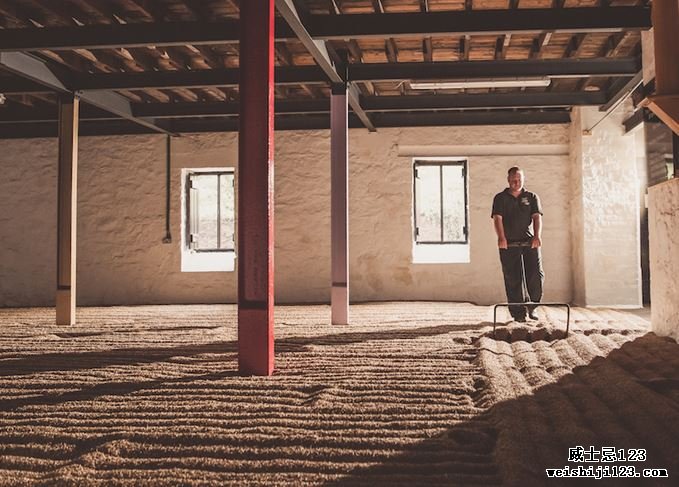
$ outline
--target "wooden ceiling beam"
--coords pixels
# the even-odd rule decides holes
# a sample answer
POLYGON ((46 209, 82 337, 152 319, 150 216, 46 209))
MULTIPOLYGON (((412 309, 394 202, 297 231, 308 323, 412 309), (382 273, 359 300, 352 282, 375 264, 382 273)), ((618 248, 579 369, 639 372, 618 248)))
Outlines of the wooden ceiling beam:
MULTIPOLYGON (((361 49, 358 43, 355 39, 350 39, 347 43, 347 48, 349 52, 355 63, 363 63, 363 54, 361 49)), ((376 95, 376 89, 372 82, 368 81, 365 81, 357 83, 363 95, 376 95)))
POLYGON ((276 43, 274 48, 275 54, 278 60, 280 65, 287 66, 294 65, 292 55, 284 43, 276 43))
POLYGON ((212 11, 208 7, 207 2, 198 0, 183 0, 183 2, 186 7, 191 13, 196 20, 200 20, 207 21, 213 20, 212 11))
MULTIPOLYGON (((616 32, 626 30, 645 30, 651 28, 650 9, 643 7, 612 7, 602 16, 597 8, 534 9, 454 11, 340 15, 312 15, 304 25, 315 40, 325 40, 370 37, 410 37, 418 35, 456 35, 558 32, 580 33, 585 32, 616 32)), ((134 23, 115 25, 88 25, 77 27, 48 27, 37 29, 0 29, 0 51, 9 51, 93 49, 118 47, 153 46, 191 44, 238 43, 238 20, 224 20, 219 22, 180 22, 134 23)), ((275 31, 279 41, 297 38, 283 19, 278 19, 275 31)))
POLYGON ((422 41, 422 45, 423 57, 424 62, 433 62, 433 45, 431 37, 427 37, 422 41))
POLYGON ((542 50, 549 42, 553 33, 551 32, 542 32, 537 38, 533 40, 533 42, 529 56, 531 59, 540 58, 542 53, 542 50))
POLYGON ((392 63, 398 63, 398 48, 393 38, 388 38, 385 42, 385 48, 387 60, 392 63))
MULTIPOLYGON (((65 26, 71 26, 76 23, 73 17, 70 17, 52 6, 43 4, 42 2, 31 1, 29 5, 24 5, 19 8, 8 6, 0 6, 0 13, 11 16, 14 19, 23 23, 29 23, 36 27, 44 28, 48 20, 55 21, 65 26)), ((91 63, 100 71, 106 71, 105 67, 99 60, 96 55, 89 50, 81 48, 77 48, 72 51, 74 55, 82 59, 78 60, 70 54, 63 56, 55 56, 50 53, 42 53, 59 62, 65 62, 80 69, 87 69, 87 66, 81 60, 85 60, 91 63)))
MULTIPOLYGON (((293 57, 285 43, 276 43, 274 48, 276 56, 279 62, 279 65, 286 66, 290 66, 294 65, 293 57)), ((301 84, 302 90, 306 92, 309 96, 313 98, 317 96, 316 92, 313 88, 306 84, 301 84)))
POLYGON ((54 91, 46 87, 42 84, 39 84, 29 80, 13 76, 2 76, 0 79, 0 93, 7 95, 22 95, 26 94, 49 93, 54 91))
POLYGON ((618 103, 622 98, 627 96, 631 92, 638 88, 643 82, 643 74, 641 70, 632 78, 620 78, 614 81, 610 81, 606 91, 609 98, 606 104, 602 105, 599 109, 601 111, 607 111, 618 103))
MULTIPOLYGON (((122 59, 126 69, 137 71, 148 69, 148 65, 142 63, 128 50, 99 51, 96 55, 87 49, 73 49, 75 54, 90 62, 95 69, 104 72, 111 72, 115 70, 110 66, 120 66, 118 60, 122 59)), ((167 48, 163 51, 156 53, 150 50, 155 58, 153 64, 163 69, 180 69, 182 63, 175 60, 170 53, 175 57, 180 56, 178 52, 173 52, 176 48, 167 48)), ((51 6, 46 6, 41 3, 38 5, 63 24, 71 24, 76 20, 51 6)), ((109 7, 95 6, 86 2, 89 7, 111 22, 119 23, 120 19, 109 7)), ((155 101, 166 102, 170 101, 170 96, 162 91, 154 89, 148 89, 144 93, 155 101)), ((183 100, 197 100, 198 96, 189 90, 183 89, 171 90, 171 95, 183 100)), ((151 13, 147 6, 134 2, 140 12, 147 16, 150 20, 154 20, 155 16, 159 14, 157 3, 149 5, 157 10, 151 13)), ((84 66, 79 69, 86 70, 84 66)), ((183 59, 184 64, 188 63, 183 59)))
MULTIPOLYGON (((449 111, 425 113, 412 112, 374 113, 376 127, 454 126, 461 125, 561 124, 571 123, 568 110, 560 110, 523 110, 449 111)), ((164 129, 177 133, 220 132, 238 132, 238 117, 213 117, 202 119, 161 120, 164 129)), ((91 136, 153 133, 153 129, 136 125, 126 121, 109 120, 83 122, 79 129, 79 136, 91 136)), ((327 114, 313 114, 297 115, 277 114, 274 123, 275 130, 298 130, 329 129, 330 119, 327 114)), ((0 139, 21 138, 56 137, 57 127, 55 122, 13 124, 0 132, 0 139)), ((362 121, 353 113, 349 114, 349 128, 362 128, 362 121)))
POLYGON ((309 32, 301 20, 294 5, 291 0, 276 0, 275 3, 277 10, 289 25, 299 40, 313 57, 317 64, 332 83, 346 83, 347 87, 346 91, 348 104, 360 119, 365 127, 371 132, 376 130, 369 117, 364 111, 360 105, 358 89, 341 76, 337 69, 333 64, 330 58, 330 47, 329 43, 324 44, 315 39, 309 32))
POLYGON ((617 57, 621 48, 623 44, 633 33, 627 32, 621 32, 609 36, 600 54, 603 57, 617 57))
POLYGON ((45 4, 34 0, 30 0, 27 2, 23 2, 19 12, 23 12, 27 19, 29 18, 43 26, 55 22, 64 26, 73 26, 75 23, 73 18, 64 13, 61 9, 55 8, 53 4, 45 4))
POLYGON ((496 40, 495 59, 500 60, 505 59, 507 49, 510 43, 511 38, 511 34, 506 34, 508 35, 501 36, 496 40))
POLYGON ((459 49, 459 56, 460 60, 465 62, 469 60, 469 56, 471 45, 471 35, 465 35, 460 38, 459 49))
POLYGON ((315 38, 327 40, 332 39, 371 36, 394 37, 420 35, 440 35, 457 33, 480 34, 530 33, 547 31, 576 33, 585 32, 613 32, 623 30, 644 30, 650 28, 650 9, 642 7, 616 7, 607 10, 606 15, 601 15, 600 9, 583 7, 556 10, 552 9, 479 10, 467 11, 414 12, 381 14, 358 14, 332 17, 320 15, 313 16, 309 24, 309 30, 315 38))
MULTIPOLYGON (((634 76, 641 66, 638 58, 591 58, 585 59, 519 60, 420 63, 352 63, 348 67, 350 81, 400 81, 406 79, 437 79, 539 76, 566 77, 609 76, 634 76)), ((239 74, 237 67, 222 69, 182 71, 152 71, 136 73, 114 73, 108 74, 70 73, 68 83, 72 89, 130 89, 223 86, 237 86, 239 74)), ((327 83, 327 75, 317 66, 278 66, 275 71, 275 80, 277 84, 327 83)), ((0 78, 0 93, 2 90, 2 82, 0 78)))
MULTIPOLYGON (((44 85, 60 93, 73 91, 63 83, 48 64, 27 54, 21 53, 0 53, 0 66, 18 75, 44 85)), ((168 131, 155 124, 153 120, 135 117, 129 100, 123 96, 109 91, 80 91, 79 96, 84 103, 88 103, 157 132, 168 133, 168 131)))
POLYGON ((576 34, 571 37, 567 45, 563 55, 564 58, 575 58, 579 57, 583 48, 586 34, 576 34))
MULTIPOLYGON (((574 92, 537 92, 505 93, 499 92, 475 94, 387 96, 363 96, 361 100, 367 111, 380 113, 406 111, 426 112, 433 110, 479 110, 535 108, 550 109, 589 105, 601 105, 607 102, 607 93, 596 92, 572 91, 574 92)), ((239 102, 230 102, 203 101, 199 102, 154 103, 132 103, 132 110, 135 116, 156 119, 233 116, 239 114, 239 102)), ((56 121, 58 115, 56 105, 51 102, 28 108, 18 106, 6 107, 0 114, 0 123, 56 121)), ((275 112, 283 114, 326 113, 330 111, 329 98, 321 99, 278 99, 275 103, 275 112)), ((83 107, 82 120, 99 120, 116 118, 109 113, 95 107, 83 107)))
POLYGON ((187 45, 187 48, 193 50, 197 51, 207 64, 211 68, 220 68, 225 67, 224 59, 218 54, 209 46, 205 45, 200 45, 196 46, 192 45, 187 45))
POLYGON ((346 44, 349 52, 355 63, 363 63, 363 54, 361 49, 358 43, 355 39, 350 39, 346 44))
MULTIPOLYGON (((433 52, 434 48, 431 36, 426 36, 422 42, 423 60, 426 62, 433 62, 433 52)), ((420 0, 420 11, 424 13, 429 12, 429 5, 428 0, 420 0)))
POLYGON ((137 11, 143 14, 149 20, 158 22, 166 20, 167 10, 161 3, 163 2, 142 0, 126 0, 135 6, 137 11))
MULTIPOLYGON (((614 57, 618 55, 618 52, 623 42, 632 33, 626 32, 611 34, 607 39, 599 54, 600 57, 614 57)), ((587 89, 591 84, 594 78, 591 77, 585 78, 578 82, 576 89, 583 90, 587 89)))

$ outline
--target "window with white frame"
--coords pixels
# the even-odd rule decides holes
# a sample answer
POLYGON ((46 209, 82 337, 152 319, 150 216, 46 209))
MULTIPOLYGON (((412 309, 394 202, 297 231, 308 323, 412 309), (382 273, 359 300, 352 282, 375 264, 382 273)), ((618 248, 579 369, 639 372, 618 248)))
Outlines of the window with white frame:
POLYGON ((413 213, 414 232, 413 259, 415 263, 440 263, 469 262, 469 222, 467 160, 458 158, 420 158, 413 161, 413 213))
POLYGON ((225 271, 234 270, 235 250, 235 202, 234 173, 233 169, 219 168, 185 170, 183 175, 184 191, 183 211, 182 271, 225 271))

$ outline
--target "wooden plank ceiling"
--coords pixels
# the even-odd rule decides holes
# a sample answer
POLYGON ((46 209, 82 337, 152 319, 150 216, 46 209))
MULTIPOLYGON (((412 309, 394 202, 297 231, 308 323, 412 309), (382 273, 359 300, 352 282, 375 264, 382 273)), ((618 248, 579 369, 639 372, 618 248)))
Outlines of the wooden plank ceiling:
MULTIPOLYGON (((567 122, 570 106, 581 104, 605 104, 640 68, 640 31, 650 27, 648 20, 628 22, 627 18, 650 19, 646 0, 293 0, 294 5, 312 37, 324 40, 335 62, 344 54, 350 65, 349 76, 360 91, 361 105, 378 126, 490 123, 567 122), (413 90, 412 80, 443 81, 458 79, 542 76, 551 74, 551 83, 545 87, 443 89, 413 90), (440 31, 442 21, 468 26, 440 31), (450 17, 450 22, 441 15, 476 15, 477 17, 450 17)), ((0 55, 17 52, 44 63, 69 90, 108 90, 130 103, 132 113, 173 132, 236 130, 237 124, 239 46, 237 40, 239 0, 0 0, 0 55), (101 31, 101 40, 88 41, 85 31, 93 26, 101 31), (183 38, 172 42, 172 32, 195 32, 183 38), (210 41, 212 32, 229 32, 217 41, 210 41), (135 26, 142 26, 141 35, 131 31, 135 26)), ((281 18, 275 44, 277 121, 278 129, 328 127, 330 84, 308 52, 281 18)), ((0 70, 0 137, 36 136, 56 134, 56 90, 11 69, 0 70)), ((149 129, 95 107, 83 107, 81 133, 92 134, 145 132, 149 129)), ((359 119, 351 118, 351 126, 361 126, 359 119)))

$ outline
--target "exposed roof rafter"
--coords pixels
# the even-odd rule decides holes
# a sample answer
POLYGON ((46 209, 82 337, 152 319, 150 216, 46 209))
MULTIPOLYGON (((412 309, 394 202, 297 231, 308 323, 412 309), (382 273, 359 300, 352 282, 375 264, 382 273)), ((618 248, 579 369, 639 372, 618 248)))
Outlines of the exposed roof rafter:
POLYGON ((616 7, 607 9, 605 16, 597 9, 590 8, 544 9, 485 10, 420 12, 378 14, 359 14, 336 16, 312 16, 308 27, 311 35, 318 39, 341 39, 355 37, 394 37, 420 35, 473 34, 537 33, 545 31, 578 33, 583 32, 614 32, 627 29, 648 30, 651 26, 650 9, 643 7, 616 7))
MULTIPOLYGON (((349 81, 363 81, 412 80, 499 77, 547 76, 556 77, 619 76, 634 76, 640 68, 640 61, 636 58, 593 58, 581 59, 470 61, 423 63, 399 63, 395 65, 387 63, 353 63, 348 66, 349 81)), ((237 86, 239 78, 239 70, 235 68, 183 71, 152 71, 136 73, 72 73, 67 82, 70 89, 129 89, 222 86, 237 86)), ((317 66, 278 66, 275 70, 275 82, 279 84, 326 83, 329 77, 317 66)), ((3 81, 0 77, 0 92, 3 92, 3 81)), ((14 87, 16 82, 10 82, 14 87)))
MULTIPOLYGON (((318 65, 328 77, 332 83, 345 83, 349 81, 343 78, 334 67, 326 46, 322 41, 315 40, 309 33, 300 19, 295 6, 292 0, 276 0, 275 3, 277 9, 295 33, 300 41, 310 53, 318 65)), ((361 107, 358 92, 355 86, 348 84, 347 89, 348 103, 366 127, 371 131, 376 131, 375 127, 368 116, 361 107)))
MULTIPOLYGON (((361 104, 367 112, 381 112, 406 111, 424 112, 432 110, 481 110, 511 108, 564 108, 576 105, 600 105, 606 103, 607 99, 604 92, 580 91, 582 92, 544 92, 500 93, 437 95, 377 96, 361 96, 361 104)), ((136 117, 152 118, 156 120, 168 118, 213 117, 235 116, 239 114, 239 102, 176 102, 174 103, 136 103, 132 105, 132 111, 136 117)), ((0 123, 33 122, 57 121, 57 105, 35 107, 13 106, 0 110, 0 123)), ((297 114, 328 113, 330 109, 329 99, 289 100, 275 100, 275 110, 276 114, 297 114)), ((85 105, 81 111, 81 120, 109 120, 118 118, 103 110, 85 105)))
MULTIPOLYGON (((421 35, 457 35, 556 32, 615 32, 623 30, 645 30, 651 28, 650 9, 645 7, 610 7, 603 16, 597 8, 485 10, 339 15, 309 15, 303 24, 309 36, 318 41, 323 40, 369 37, 395 37, 421 35)), ((5 51, 96 49, 119 47, 236 43, 239 39, 239 22, 235 20, 222 20, 216 23, 207 21, 142 23, 11 29, 0 29, 0 50, 5 51)), ((297 39, 296 34, 283 19, 276 19, 276 40, 297 39)))
MULTIPOLYGON (((469 111, 421 113, 373 113, 374 120, 377 127, 428 126, 538 124, 559 124, 571 122, 568 110, 496 110, 494 111, 469 111)), ((231 132, 239 130, 237 117, 217 118, 181 119, 162 121, 163 125, 167 130, 179 133, 217 132, 231 132)), ((79 136, 100 135, 112 135, 153 133, 153 129, 125 121, 111 120, 82 122, 79 131, 79 136)), ((330 125, 330 118, 328 114, 313 114, 309 115, 275 115, 275 130, 329 129, 330 125)), ((5 128, 0 134, 0 138, 55 137, 57 132, 57 124, 52 122, 14 124, 5 128)), ((354 129, 363 127, 362 122, 352 112, 349 117, 349 126, 354 129)))
MULTIPOLYGON (((18 75, 37 83, 42 84, 58 92, 72 92, 62 81, 47 65, 44 61, 23 53, 0 53, 0 66, 18 75)), ((134 116, 129 99, 116 93, 108 91, 77 91, 77 95, 82 101, 107 111, 157 132, 168 133, 168 131, 156 125, 152 119, 141 118, 134 116)))

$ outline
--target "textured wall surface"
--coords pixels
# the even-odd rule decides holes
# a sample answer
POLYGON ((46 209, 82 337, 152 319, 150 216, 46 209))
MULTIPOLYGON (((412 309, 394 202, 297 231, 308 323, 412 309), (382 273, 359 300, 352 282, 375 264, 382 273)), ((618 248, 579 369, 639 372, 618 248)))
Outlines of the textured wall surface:
POLYGON ((584 301, 580 300, 581 290, 575 291, 580 305, 607 306, 611 305, 637 307, 641 306, 640 242, 639 229, 639 179, 637 175, 635 137, 625 134, 621 123, 625 113, 623 109, 618 109, 596 126, 590 135, 582 135, 582 130, 589 129, 600 121, 604 115, 595 107, 579 108, 580 114, 574 120, 573 137, 581 139, 572 141, 573 150, 581 152, 574 156, 573 180, 575 185, 573 195, 582 201, 577 203, 578 212, 572 216, 575 220, 573 239, 579 241, 578 231, 582 228, 582 247, 575 250, 576 262, 582 259, 585 278, 574 277, 578 287, 584 281, 584 301), (582 226, 576 221, 579 217, 582 221, 582 226), (576 129, 579 121, 581 130, 576 129))
POLYGON ((671 336, 679 341, 679 302, 677 298, 679 291, 679 282, 677 278, 679 274, 679 233, 677 229, 679 225, 679 179, 674 179, 649 188, 649 229, 652 318, 652 328, 657 334, 671 336))
MULTIPOLYGON (((493 195, 506 186, 506 170, 518 162, 527 172, 527 188, 541 195, 545 212, 543 256, 547 278, 545 300, 571 301, 570 172, 568 155, 494 156, 475 155, 469 158, 471 264, 411 264, 412 231, 412 157, 398 157, 398 145, 453 146, 475 144, 568 144, 568 125, 385 129, 373 134, 363 130, 350 130, 350 264, 351 298, 356 301, 406 299, 471 301, 484 304, 505 300, 490 210, 493 195)), ((171 229, 174 243, 162 244, 165 231, 165 141, 164 136, 84 137, 80 140, 79 165, 78 251, 78 305, 235 302, 237 296, 236 273, 180 273, 180 169, 190 167, 235 167, 237 163, 237 134, 206 134, 181 137, 172 141, 171 229)), ((275 278, 277 302, 325 302, 329 300, 330 266, 330 228, 329 131, 277 133, 275 144, 275 278)), ((52 305, 54 301, 56 246, 56 140, 45 139, 0 141, 0 165, 5 172, 0 184, 0 306, 52 305)), ((466 156, 452 151, 450 156, 466 156)))
POLYGON ((506 170, 517 163, 526 170, 526 187, 541 196, 545 213, 543 254, 546 276, 545 299, 570 300, 571 294, 569 229, 561 223, 569 216, 568 172, 568 156, 469 156, 470 198, 470 246, 471 262, 467 264, 410 264, 412 226, 411 217, 412 157, 397 157, 398 145, 504 144, 508 143, 563 144, 568 140, 568 126, 519 126, 423 130, 403 129, 381 130, 376 134, 363 131, 351 134, 354 146, 368 149, 351 155, 350 208, 350 236, 352 294, 371 299, 417 299, 464 300, 486 304, 505 300, 498 254, 490 213, 493 196, 506 186, 506 170), (359 166, 358 157, 363 161, 359 166))

